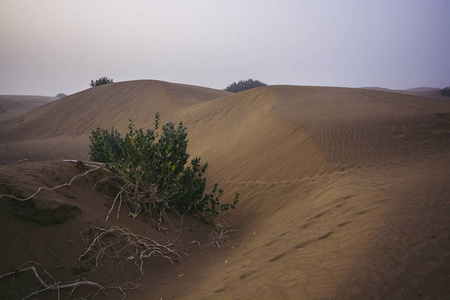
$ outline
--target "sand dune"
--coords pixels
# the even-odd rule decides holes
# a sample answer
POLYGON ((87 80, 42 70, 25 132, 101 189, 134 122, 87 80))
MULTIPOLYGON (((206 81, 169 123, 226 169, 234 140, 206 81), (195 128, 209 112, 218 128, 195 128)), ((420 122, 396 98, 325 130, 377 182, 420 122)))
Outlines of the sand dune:
POLYGON ((59 99, 57 97, 35 96, 6 95, 0 95, 0 121, 11 119, 21 115, 37 107, 52 101, 59 99))
POLYGON ((105 85, 89 89, 84 91, 61 99, 40 107, 33 111, 23 115, 9 126, 4 126, 2 132, 7 142, 13 142, 62 136, 76 136, 87 134, 98 126, 109 128, 113 126, 119 129, 126 129, 130 119, 139 124, 151 124, 155 113, 159 110, 165 118, 169 118, 184 108, 199 102, 210 100, 230 93, 206 88, 154 81, 120 82, 109 86, 105 85))
MULTIPOLYGON (((150 127, 155 111, 161 111, 164 120, 183 121, 189 129, 189 152, 209 162, 208 179, 221 184, 228 197, 235 191, 242 193, 238 208, 224 215, 227 224, 238 230, 219 249, 211 247, 208 228, 188 223, 202 233, 183 231, 179 245, 188 255, 175 265, 152 261, 147 264, 149 274, 146 278, 133 273, 132 278, 141 284, 140 290, 129 293, 128 298, 223 299, 415 299, 444 297, 450 293, 450 247, 448 217, 450 213, 448 178, 450 174, 450 102, 384 91, 357 89, 292 86, 269 86, 235 94, 198 87, 154 81, 139 81, 110 84, 78 93, 35 109, 8 123, 0 131, 0 154, 3 162, 28 159, 42 162, 23 162, 2 166, 3 193, 13 184, 36 187, 40 184, 54 186, 79 173, 73 163, 55 161, 62 158, 87 159, 89 131, 98 126, 124 129, 131 117, 138 127, 150 127), (194 239, 202 240, 200 246, 187 245, 194 239)), ((10 208, 3 201, 2 218, 8 222, 0 232, 9 242, 2 249, 1 273, 6 273, 22 261, 38 259, 59 275, 69 277, 71 269, 57 269, 56 265, 64 265, 69 257, 50 265, 58 249, 74 255, 79 252, 67 245, 40 252, 45 243, 39 239, 66 239, 65 230, 72 235, 86 227, 87 222, 100 226, 108 208, 102 201, 101 192, 88 192, 90 179, 50 197, 64 197, 80 209, 73 218, 62 224, 44 227, 13 217, 10 208), (11 254, 12 249, 28 242, 31 246, 16 255, 11 254), (27 232, 14 239, 10 233, 26 227, 27 232)), ((121 224, 163 239, 163 234, 150 230, 149 224, 132 222, 125 215, 121 224)), ((100 273, 90 278, 113 285, 119 280, 100 273)), ((11 282, 4 279, 0 283, 1 293, 9 289, 11 282)), ((71 237, 74 243, 81 238, 71 237)))
POLYGON ((437 99, 442 100, 449 100, 450 98, 446 96, 441 95, 440 93, 441 89, 437 88, 425 87, 420 87, 403 90, 393 90, 384 88, 374 87, 366 87, 363 89, 375 90, 391 92, 417 96, 420 97, 437 99))

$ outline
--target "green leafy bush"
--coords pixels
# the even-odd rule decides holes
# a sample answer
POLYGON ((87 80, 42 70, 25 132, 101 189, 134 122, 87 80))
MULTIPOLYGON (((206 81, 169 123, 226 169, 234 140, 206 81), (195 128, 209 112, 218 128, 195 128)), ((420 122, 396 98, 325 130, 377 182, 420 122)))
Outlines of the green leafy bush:
POLYGON ((151 214, 156 212, 160 215, 167 209, 174 209, 180 213, 205 218, 218 216, 219 212, 234 209, 240 195, 236 193, 233 203, 220 204, 220 199, 223 194, 223 190, 218 188, 218 184, 215 184, 211 192, 204 194, 206 183, 205 173, 208 164, 201 166, 199 157, 192 159, 190 165, 186 166, 189 156, 186 152, 188 142, 187 137, 187 129, 181 121, 177 127, 172 121, 162 126, 160 136, 158 132, 160 119, 158 112, 155 117, 154 129, 145 130, 136 128, 130 119, 129 131, 122 137, 120 133, 112 127, 111 131, 99 128, 91 132, 90 156, 93 161, 104 162, 107 168, 117 175, 122 183, 118 197, 126 199, 133 214, 137 215, 143 212, 151 214))
POLYGON ((450 98, 450 86, 448 87, 447 87, 441 90, 440 93, 440 94, 444 96, 449 96, 450 98))
POLYGON ((236 93, 250 89, 263 86, 267 86, 268 85, 258 80, 249 79, 247 80, 241 80, 237 83, 235 82, 231 84, 224 89, 224 91, 226 91, 236 93))
POLYGON ((111 79, 106 77, 102 77, 98 79, 94 81, 95 80, 91 80, 90 85, 92 87, 98 86, 106 84, 113 83, 113 79, 111 79))

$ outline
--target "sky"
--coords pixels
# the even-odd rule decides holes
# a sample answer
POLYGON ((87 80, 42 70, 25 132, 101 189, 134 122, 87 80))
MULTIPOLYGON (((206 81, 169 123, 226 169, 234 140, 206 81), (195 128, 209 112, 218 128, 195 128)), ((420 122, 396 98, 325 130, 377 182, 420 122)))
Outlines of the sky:
POLYGON ((59 93, 72 94, 89 88, 90 81, 106 76, 115 82, 142 79, 153 79, 222 89, 234 82, 251 78, 273 85, 279 84, 350 87, 381 87, 393 89, 405 89, 417 87, 445 87, 450 85, 450 0, 309 0, 256 0, 188 0, 163 0, 159 1, 145 0, 0 0, 0 95, 37 95, 54 96, 59 93))

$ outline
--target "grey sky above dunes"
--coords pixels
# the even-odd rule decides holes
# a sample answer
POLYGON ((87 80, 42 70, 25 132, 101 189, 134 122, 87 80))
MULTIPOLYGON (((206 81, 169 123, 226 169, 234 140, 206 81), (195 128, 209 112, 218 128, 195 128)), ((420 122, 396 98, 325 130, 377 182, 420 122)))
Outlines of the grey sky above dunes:
POLYGON ((394 89, 406 89, 420 86, 441 87, 450 86, 450 0, 429 0, 325 1, 248 1, 244 0, 234 1, 168 1, 133 0, 129 1, 99 0, 92 1, 82 0, 0 0, 0 94, 25 94, 53 96, 61 92, 70 94, 89 88, 89 81, 104 76, 113 78, 115 82, 139 79, 155 79, 221 89, 237 80, 252 78, 271 84, 309 85, 350 87, 377 86, 394 89))

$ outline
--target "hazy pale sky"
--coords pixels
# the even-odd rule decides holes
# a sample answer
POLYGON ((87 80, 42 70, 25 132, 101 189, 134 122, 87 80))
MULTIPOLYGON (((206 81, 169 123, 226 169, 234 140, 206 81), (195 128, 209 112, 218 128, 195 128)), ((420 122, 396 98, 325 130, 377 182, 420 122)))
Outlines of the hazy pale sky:
POLYGON ((374 86, 397 89, 425 86, 442 88, 450 85, 450 0, 444 0, 323 0, 224 1, 204 0, 157 1, 145 0, 0 0, 0 94, 24 94, 53 96, 60 92, 70 94, 89 88, 89 81, 106 75, 116 82, 139 79, 154 79, 221 89, 238 80, 251 78, 260 80, 270 85, 277 84, 355 87, 374 86))

